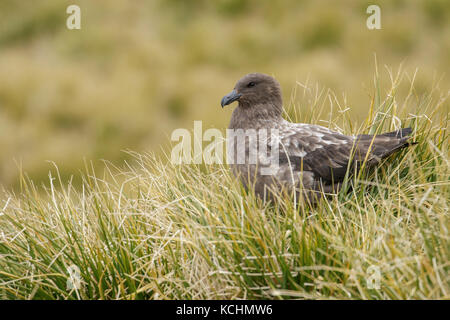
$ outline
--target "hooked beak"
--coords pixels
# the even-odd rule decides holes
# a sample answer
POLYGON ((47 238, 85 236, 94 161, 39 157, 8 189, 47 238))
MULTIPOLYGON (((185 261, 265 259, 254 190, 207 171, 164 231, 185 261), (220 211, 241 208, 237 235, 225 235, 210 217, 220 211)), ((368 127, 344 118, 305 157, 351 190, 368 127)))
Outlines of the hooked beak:
POLYGON ((226 95, 222 98, 221 103, 222 108, 227 105, 228 105, 237 100, 241 97, 241 94, 237 93, 236 89, 235 91, 234 89, 233 91, 226 95))

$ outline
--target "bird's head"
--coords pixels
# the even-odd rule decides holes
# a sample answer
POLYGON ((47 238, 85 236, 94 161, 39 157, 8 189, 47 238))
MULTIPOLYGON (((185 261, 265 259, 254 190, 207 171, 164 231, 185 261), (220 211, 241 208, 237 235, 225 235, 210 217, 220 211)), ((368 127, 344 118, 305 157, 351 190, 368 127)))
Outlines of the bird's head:
POLYGON ((269 108, 278 113, 281 114, 282 108, 282 99, 280 86, 277 80, 270 76, 260 73, 251 73, 246 75, 237 82, 232 92, 223 97, 221 101, 221 106, 223 107, 230 104, 235 101, 238 101, 240 108, 269 108))

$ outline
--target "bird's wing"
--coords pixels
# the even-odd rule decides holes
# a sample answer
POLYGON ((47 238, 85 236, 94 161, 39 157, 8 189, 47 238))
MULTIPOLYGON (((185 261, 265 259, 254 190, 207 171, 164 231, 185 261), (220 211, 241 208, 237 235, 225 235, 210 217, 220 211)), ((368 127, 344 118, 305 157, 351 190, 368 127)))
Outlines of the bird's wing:
POLYGON ((341 182, 345 177, 349 165, 359 167, 361 163, 365 161, 368 167, 372 166, 378 163, 383 159, 402 148, 406 147, 410 144, 408 141, 411 130, 408 128, 397 131, 374 136, 370 135, 347 136, 320 126, 311 125, 289 124, 280 134, 281 149, 280 150, 280 164, 288 164, 295 171, 309 171, 313 173, 313 177, 316 181, 320 180, 327 184, 331 184, 341 182))
POLYGON ((338 182, 344 180, 348 165, 351 159, 355 141, 354 137, 347 136, 320 126, 306 125, 292 126, 280 134, 280 140, 281 144, 280 153, 280 164, 289 164, 294 171, 309 171, 313 173, 315 180, 321 180, 326 183, 338 182))
POLYGON ((316 181, 321 181, 327 184, 331 184, 338 183, 344 180, 347 170, 351 166, 358 168, 362 162, 366 162, 366 166, 370 167, 380 162, 384 158, 401 149, 411 144, 408 140, 411 129, 407 128, 374 136, 370 135, 347 136, 320 126, 300 124, 290 124, 285 126, 280 135, 281 148, 280 151, 280 164, 288 164, 292 171, 308 171, 313 174, 312 178, 316 181))

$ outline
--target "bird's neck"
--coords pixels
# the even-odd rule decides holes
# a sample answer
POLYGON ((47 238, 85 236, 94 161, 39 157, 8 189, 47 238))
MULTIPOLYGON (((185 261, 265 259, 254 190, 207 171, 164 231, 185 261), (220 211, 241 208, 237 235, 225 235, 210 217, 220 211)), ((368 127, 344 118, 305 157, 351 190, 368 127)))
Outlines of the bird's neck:
POLYGON ((282 119, 282 108, 272 105, 270 107, 264 106, 258 106, 246 107, 240 105, 233 111, 229 127, 229 129, 251 129, 268 128, 277 125, 282 119))

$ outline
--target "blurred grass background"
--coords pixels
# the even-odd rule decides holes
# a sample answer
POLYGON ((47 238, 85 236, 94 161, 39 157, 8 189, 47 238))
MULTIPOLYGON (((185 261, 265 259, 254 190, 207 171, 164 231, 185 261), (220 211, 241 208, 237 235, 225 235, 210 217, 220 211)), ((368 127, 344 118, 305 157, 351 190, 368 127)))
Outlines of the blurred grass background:
MULTIPOLYGON (((445 94, 450 87, 450 75, 444 73, 450 69, 450 0, 333 1, 291 0, 276 1, 256 0, 219 0, 87 1, 38 0, 34 1, 0 0, 0 186, 17 187, 18 165, 35 181, 45 181, 51 166, 46 160, 55 161, 66 179, 83 167, 83 159, 106 159, 119 164, 128 156, 120 150, 129 149, 140 151, 157 150, 168 143, 172 130, 179 127, 192 128, 194 120, 204 120, 203 127, 226 128, 233 108, 221 110, 219 101, 234 85, 235 81, 246 73, 257 71, 274 75, 281 83, 286 104, 290 103, 297 83, 311 82, 332 90, 342 98, 356 122, 366 117, 370 103, 374 69, 374 53, 380 66, 387 65, 397 68, 401 63, 412 80, 417 67, 419 71, 415 79, 415 94, 420 95, 438 86, 445 94), (82 17, 81 30, 67 30, 66 25, 66 7, 71 4, 79 4, 82 17), (381 6, 381 30, 367 30, 366 25, 366 9, 371 3, 381 6)), ((407 94, 410 86, 406 82, 398 94, 407 94)))

